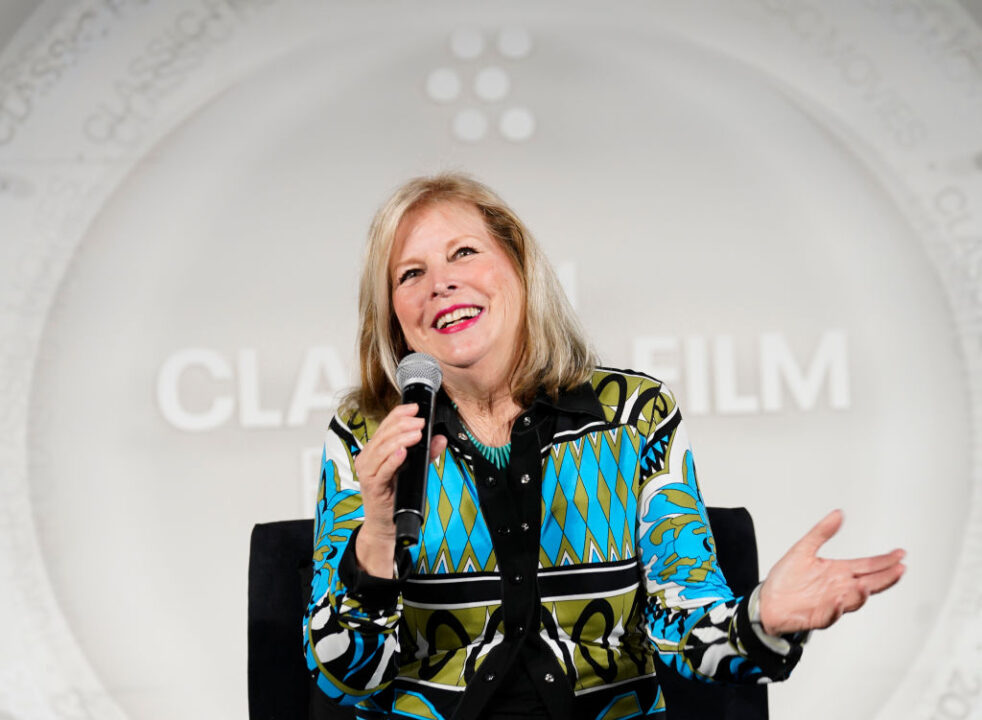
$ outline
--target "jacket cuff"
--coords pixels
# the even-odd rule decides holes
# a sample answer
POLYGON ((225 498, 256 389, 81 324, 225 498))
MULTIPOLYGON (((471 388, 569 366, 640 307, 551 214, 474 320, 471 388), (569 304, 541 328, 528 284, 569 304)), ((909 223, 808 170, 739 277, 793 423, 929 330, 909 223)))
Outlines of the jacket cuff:
POLYGON ((736 616, 736 628, 737 640, 748 656, 770 679, 779 680, 787 677, 800 659, 802 652, 802 645, 808 634, 785 635, 775 638, 755 629, 750 614, 751 595, 743 597, 738 604, 736 616), (765 642, 759 633, 770 639, 765 642), (781 643, 773 643, 778 639, 781 643))
POLYGON ((762 584, 758 584, 751 593, 748 599, 748 613, 753 631, 761 641, 765 645, 773 651, 786 656, 794 645, 803 645, 810 638, 810 631, 803 631, 781 635, 771 635, 765 631, 762 624, 759 599, 762 584))
POLYGON ((370 575, 359 566, 355 549, 357 536, 361 528, 360 524, 352 533, 343 554, 338 567, 338 578, 347 590, 347 596, 357 602, 365 612, 373 614, 390 615, 396 611, 402 586, 411 569, 411 556, 405 548, 397 547, 393 569, 393 578, 388 579, 370 575))

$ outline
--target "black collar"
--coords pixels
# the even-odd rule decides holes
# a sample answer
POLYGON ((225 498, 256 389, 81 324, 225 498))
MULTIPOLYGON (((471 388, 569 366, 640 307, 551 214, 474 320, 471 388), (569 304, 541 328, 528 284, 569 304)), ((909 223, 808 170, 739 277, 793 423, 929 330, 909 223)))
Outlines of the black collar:
MULTIPOLYGON (((591 384, 587 382, 566 390, 560 390, 555 401, 541 388, 532 403, 533 410, 538 406, 543 406, 559 413, 574 414, 585 414, 603 420, 605 416, 602 406, 591 384)), ((436 407, 434 409, 434 424, 445 423, 450 423, 457 418, 457 414, 449 397, 442 388, 437 395, 436 407)))
POLYGON ((540 389, 532 405, 541 404, 562 412, 573 414, 588 414, 601 419, 605 417, 602 406, 591 384, 587 382, 567 390, 561 390, 555 400, 549 397, 544 391, 540 389))

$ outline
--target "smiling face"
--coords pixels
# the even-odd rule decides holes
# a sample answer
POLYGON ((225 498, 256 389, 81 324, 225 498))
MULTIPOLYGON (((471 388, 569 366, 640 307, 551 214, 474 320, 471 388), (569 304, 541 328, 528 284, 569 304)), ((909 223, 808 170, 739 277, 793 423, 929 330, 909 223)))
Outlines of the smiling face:
POLYGON ((427 205, 406 215, 397 229, 389 266, 392 289, 392 307, 408 345, 413 351, 429 353, 439 361, 449 387, 459 384, 476 385, 490 391, 506 389, 515 360, 520 350, 524 311, 524 290, 513 262, 497 240, 490 235, 480 211, 469 203, 445 201, 427 205))

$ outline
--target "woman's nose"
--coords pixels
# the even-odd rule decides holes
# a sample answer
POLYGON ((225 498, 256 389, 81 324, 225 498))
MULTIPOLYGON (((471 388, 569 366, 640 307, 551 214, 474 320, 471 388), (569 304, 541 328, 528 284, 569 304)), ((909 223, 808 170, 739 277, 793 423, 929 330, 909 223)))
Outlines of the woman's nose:
POLYGON ((444 268, 434 267, 431 272, 431 276, 433 283, 432 291, 434 297, 441 296, 453 291, 457 287, 449 268, 444 268))
POLYGON ((457 288, 456 284, 452 281, 448 280, 435 280, 433 287, 433 296, 440 296, 448 294, 457 288))

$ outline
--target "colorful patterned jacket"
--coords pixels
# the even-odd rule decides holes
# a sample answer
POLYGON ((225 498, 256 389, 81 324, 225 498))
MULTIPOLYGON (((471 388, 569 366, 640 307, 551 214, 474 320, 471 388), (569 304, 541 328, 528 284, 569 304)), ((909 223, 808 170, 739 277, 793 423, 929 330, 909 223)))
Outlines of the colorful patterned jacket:
POLYGON ((429 467, 427 510, 420 543, 398 558, 398 580, 374 579, 358 569, 351 543, 364 515, 352 461, 377 426, 356 413, 333 419, 326 440, 316 514, 313 594, 304 623, 304 645, 309 668, 322 691, 341 704, 357 706, 360 717, 477 718, 515 663, 522 663, 554 717, 597 718, 662 717, 665 705, 651 658, 657 652, 683 675, 704 679, 754 683, 786 678, 801 652, 781 655, 768 649, 751 629, 746 600, 735 598, 719 569, 686 433, 673 395, 658 381, 636 372, 597 369, 591 382, 551 400, 543 395, 513 424, 511 458, 504 471, 493 466, 473 447, 446 395, 439 393, 433 430, 448 435, 448 449, 429 467))

